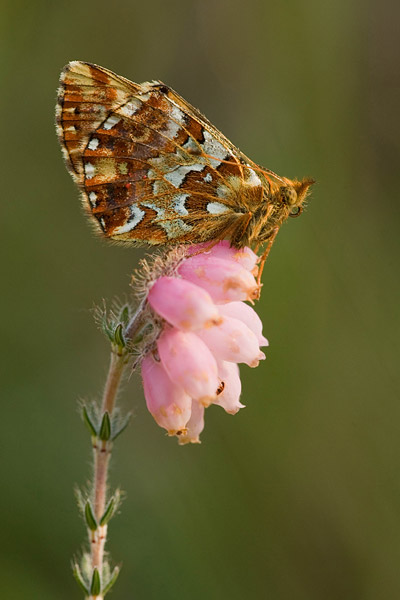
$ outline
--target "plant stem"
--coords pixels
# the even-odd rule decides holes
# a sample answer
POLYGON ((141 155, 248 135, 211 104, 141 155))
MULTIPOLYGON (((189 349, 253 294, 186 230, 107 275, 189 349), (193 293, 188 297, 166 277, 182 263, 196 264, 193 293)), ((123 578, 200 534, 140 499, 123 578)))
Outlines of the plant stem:
POLYGON ((111 342, 111 355, 108 373, 100 406, 82 404, 82 417, 90 432, 92 441, 94 470, 93 483, 88 493, 77 490, 78 502, 86 523, 91 553, 83 553, 82 560, 73 562, 73 574, 79 585, 86 593, 86 600, 104 600, 104 597, 113 586, 119 574, 119 567, 115 566, 112 571, 108 560, 105 556, 105 546, 107 538, 108 523, 118 508, 120 501, 120 490, 116 489, 112 494, 108 489, 108 473, 113 441, 125 428, 129 420, 129 414, 122 418, 120 412, 116 410, 117 398, 127 367, 132 364, 132 349, 138 330, 142 327, 146 301, 142 300, 134 314, 129 318, 132 313, 130 307, 122 306, 118 318, 113 314, 109 318, 104 310, 98 317, 103 331, 111 342))
MULTIPOLYGON (((104 550, 107 534, 107 525, 100 526, 100 521, 104 513, 106 506, 106 502, 108 470, 112 447, 112 443, 111 439, 106 441, 96 437, 93 445, 94 459, 94 477, 93 500, 94 515, 99 525, 95 531, 89 530, 89 534, 91 549, 91 556, 92 570, 96 567, 101 576, 103 569, 104 550)), ((107 411, 111 420, 112 418, 120 385, 127 365, 127 358, 125 352, 118 352, 114 347, 111 353, 110 364, 102 400, 101 413, 101 418, 107 411)), ((102 600, 103 596, 90 596, 90 599, 102 600)))

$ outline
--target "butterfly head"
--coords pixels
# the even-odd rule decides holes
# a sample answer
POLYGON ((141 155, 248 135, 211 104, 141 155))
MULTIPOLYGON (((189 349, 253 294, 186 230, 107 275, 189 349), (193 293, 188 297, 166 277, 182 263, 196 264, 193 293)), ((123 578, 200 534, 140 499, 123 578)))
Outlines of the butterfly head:
POLYGON ((277 202, 286 207, 289 211, 289 216, 296 217, 300 215, 303 209, 303 204, 307 196, 310 186, 315 183, 315 180, 310 178, 305 178, 301 181, 293 180, 295 181, 287 180, 285 181, 285 185, 281 185, 275 193, 274 195, 277 202))

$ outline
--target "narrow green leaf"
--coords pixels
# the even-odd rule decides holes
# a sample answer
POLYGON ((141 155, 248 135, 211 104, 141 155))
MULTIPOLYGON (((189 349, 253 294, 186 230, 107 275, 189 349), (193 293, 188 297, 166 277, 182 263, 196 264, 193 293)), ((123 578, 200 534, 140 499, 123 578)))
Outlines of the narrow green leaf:
POLYGON ((89 591, 84 580, 79 567, 78 564, 74 563, 73 566, 73 575, 78 584, 82 589, 85 593, 85 595, 88 595, 89 591))
POLYGON ((82 555, 80 562, 80 566, 83 577, 87 584, 88 590, 90 584, 92 573, 92 565, 91 554, 88 552, 84 552, 82 555))
POLYGON ((113 429, 115 432, 112 437, 112 440, 114 440, 125 430, 129 423, 131 416, 132 416, 130 412, 129 414, 127 414, 125 418, 124 418, 119 421, 118 425, 114 425, 113 429))
POLYGON ((101 570, 102 576, 103 588, 104 590, 104 582, 106 582, 110 579, 111 573, 109 562, 105 559, 103 560, 102 571, 101 570))
POLYGON ((92 596, 96 596, 100 594, 101 590, 101 584, 100 575, 98 569, 95 567, 93 570, 91 585, 90 589, 90 593, 92 596))
POLYGON ((106 525, 109 522, 113 515, 115 511, 116 507, 116 500, 114 496, 112 496, 109 501, 103 515, 102 516, 100 520, 100 526, 106 525))
POLYGON ((121 569, 117 566, 116 566, 113 571, 110 578, 105 586, 103 592, 104 597, 105 595, 105 594, 109 592, 116 581, 118 577, 120 570, 121 569))
POLYGON ((103 414, 102 421, 100 427, 99 436, 102 441, 107 441, 110 439, 111 435, 111 424, 110 417, 108 411, 107 411, 103 414))
POLYGON ((114 335, 114 340, 116 345, 122 348, 125 348, 126 344, 123 334, 123 328, 121 323, 115 328, 114 335))
POLYGON ((88 412, 87 407, 83 404, 82 411, 82 417, 84 422, 88 428, 92 436, 97 436, 98 434, 95 426, 88 412))
POLYGON ((105 313, 104 314, 102 321, 102 327, 103 331, 112 343, 113 341, 113 334, 108 324, 107 317, 105 313))
POLYGON ((98 527, 97 521, 96 520, 94 516, 91 504, 89 500, 88 499, 85 505, 85 519, 88 527, 91 531, 95 531, 98 527))
POLYGON ((127 325, 129 320, 129 306, 127 305, 125 305, 120 312, 120 321, 125 325, 127 325))

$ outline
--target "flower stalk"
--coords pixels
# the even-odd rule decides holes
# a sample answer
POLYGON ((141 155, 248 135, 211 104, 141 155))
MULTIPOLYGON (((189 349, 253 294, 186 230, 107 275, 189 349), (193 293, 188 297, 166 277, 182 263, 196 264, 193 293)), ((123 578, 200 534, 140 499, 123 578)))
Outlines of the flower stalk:
POLYGON ((110 364, 103 396, 101 411, 102 416, 100 429, 98 437, 94 438, 93 444, 94 466, 94 496, 93 500, 94 508, 94 517, 98 526, 95 531, 89 530, 89 538, 91 542, 91 549, 92 567, 97 569, 101 574, 103 569, 104 547, 106 542, 107 532, 107 524, 101 526, 101 521, 105 511, 106 505, 108 470, 112 449, 111 430, 110 423, 112 419, 119 389, 127 363, 126 358, 123 353, 119 353, 114 350, 111 353, 110 364))
POLYGON ((105 313, 101 313, 101 327, 111 342, 111 352, 109 368, 101 402, 99 405, 91 404, 82 404, 82 417, 90 432, 93 451, 93 481, 87 493, 78 491, 78 501, 87 527, 90 549, 90 553, 84 553, 80 562, 74 562, 73 573, 80 586, 84 591, 86 600, 102 600, 115 582, 119 573, 119 566, 112 570, 105 556, 105 546, 107 539, 108 523, 115 513, 120 503, 120 491, 116 490, 110 495, 108 491, 108 477, 111 454, 114 440, 126 427, 129 417, 122 418, 117 403, 120 388, 131 360, 124 331, 129 320, 132 322, 130 307, 124 306, 117 315, 113 314, 108 319, 105 313))

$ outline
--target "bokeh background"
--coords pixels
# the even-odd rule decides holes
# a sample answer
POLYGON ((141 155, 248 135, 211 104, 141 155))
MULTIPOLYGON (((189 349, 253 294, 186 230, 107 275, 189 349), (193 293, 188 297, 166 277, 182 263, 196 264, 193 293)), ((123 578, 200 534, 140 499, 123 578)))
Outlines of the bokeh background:
POLYGON ((399 56, 396 41, 400 4, 386 2, 298 0, 266 1, 213 0, 22 2, 1 2, 1 135, 2 351, 1 465, 0 470, 1 557, 0 596, 5 599, 69 599, 82 597, 70 573, 70 557, 79 551, 85 532, 74 503, 73 484, 84 484, 90 473, 89 437, 77 414, 77 399, 100 394, 108 362, 108 344, 96 329, 89 311, 94 302, 129 292, 129 276, 143 252, 112 246, 93 236, 81 210, 77 191, 64 166, 53 125, 58 75, 63 65, 74 58, 99 63, 135 81, 162 79, 200 109, 252 159, 288 177, 312 175, 318 180, 306 213, 282 228, 265 269, 263 295, 257 307, 270 342, 267 360, 257 369, 242 368, 246 409, 233 418, 216 407, 209 409, 201 446, 180 447, 157 427, 146 410, 138 376, 132 377, 123 396, 123 405, 134 412, 134 420, 115 447, 111 481, 127 491, 121 514, 110 525, 109 549, 113 559, 124 566, 112 596, 118 599, 206 599, 337 600, 388 600, 400 598, 399 220, 398 163, 399 56))

